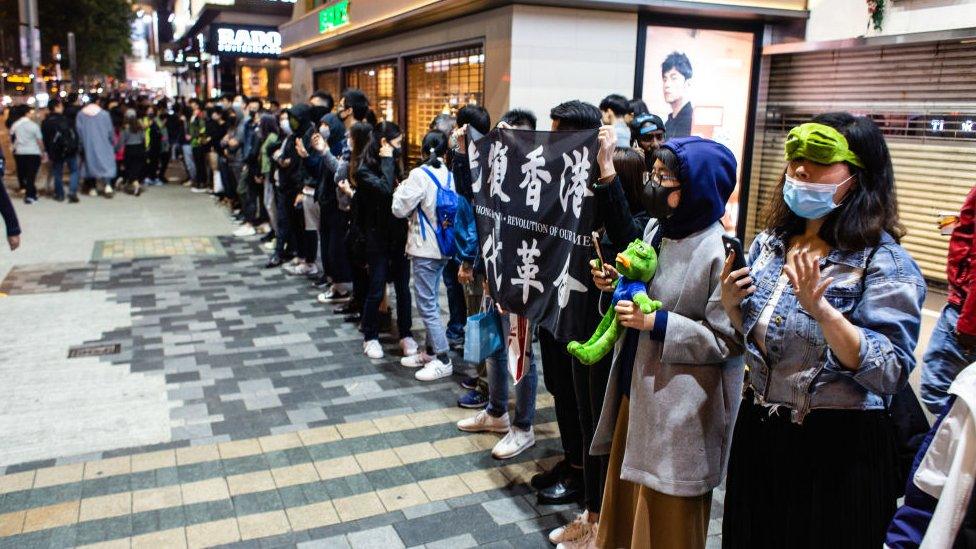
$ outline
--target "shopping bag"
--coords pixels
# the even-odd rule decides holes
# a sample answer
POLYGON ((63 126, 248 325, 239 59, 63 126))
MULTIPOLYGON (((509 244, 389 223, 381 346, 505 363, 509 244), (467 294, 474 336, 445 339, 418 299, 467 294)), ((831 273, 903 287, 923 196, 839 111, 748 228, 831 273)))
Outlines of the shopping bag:
POLYGON ((464 361, 479 364, 502 349, 502 338, 499 314, 493 306, 488 306, 483 311, 468 318, 465 331, 464 361))

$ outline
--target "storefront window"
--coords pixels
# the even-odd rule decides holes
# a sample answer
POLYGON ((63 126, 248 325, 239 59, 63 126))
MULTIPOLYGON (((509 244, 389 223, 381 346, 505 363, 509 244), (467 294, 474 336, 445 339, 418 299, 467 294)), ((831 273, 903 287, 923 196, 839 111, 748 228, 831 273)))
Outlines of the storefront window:
POLYGON ((387 120, 395 122, 397 117, 396 76, 395 63, 383 63, 382 64, 366 65, 345 69, 345 87, 355 87, 361 89, 366 95, 379 121, 387 120))
POLYGON ((484 55, 482 47, 476 47, 411 58, 407 64, 407 150, 409 160, 416 161, 421 155, 420 146, 432 120, 439 114, 456 114, 457 110, 468 104, 484 104, 484 55))
POLYGON ((330 70, 316 73, 314 77, 315 85, 314 87, 315 91, 323 91, 332 95, 335 101, 338 102, 340 91, 339 70, 330 70))

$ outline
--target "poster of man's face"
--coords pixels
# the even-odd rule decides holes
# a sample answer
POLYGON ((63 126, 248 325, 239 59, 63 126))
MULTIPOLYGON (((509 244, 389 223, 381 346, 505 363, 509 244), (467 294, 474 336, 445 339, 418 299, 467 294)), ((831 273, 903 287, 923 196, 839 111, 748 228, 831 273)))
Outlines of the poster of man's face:
MULTIPOLYGON (((647 26, 644 64, 643 98, 652 113, 659 116, 664 121, 667 139, 691 136, 699 136, 717 141, 727 146, 733 153, 741 167, 750 98, 750 89, 755 35, 751 33, 730 31, 662 26, 647 26)), ((734 228, 738 205, 738 191, 730 199, 725 223, 728 229, 734 228)))

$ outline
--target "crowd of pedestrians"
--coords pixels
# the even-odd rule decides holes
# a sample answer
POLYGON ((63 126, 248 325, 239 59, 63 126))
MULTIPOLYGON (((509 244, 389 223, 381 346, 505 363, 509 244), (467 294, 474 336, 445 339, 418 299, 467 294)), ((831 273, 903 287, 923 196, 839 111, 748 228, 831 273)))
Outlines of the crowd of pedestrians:
MULTIPOLYGON (((583 364, 551 333, 539 327, 525 376, 513 388, 504 349, 479 364, 462 365, 465 318, 491 307, 472 205, 474 193, 466 143, 469 128, 485 135, 493 126, 487 110, 474 104, 431 120, 416 157, 406 155, 401 127, 377 118, 364 92, 349 87, 337 99, 322 91, 288 109, 235 95, 212 101, 96 101, 79 109, 74 98, 54 103, 40 127, 29 107, 11 118, 18 177, 28 203, 36 200, 35 175, 45 150, 55 170, 55 199, 65 198, 61 171, 70 172, 67 197, 76 202, 80 180, 107 197, 117 185, 134 193, 163 180, 170 161, 182 160, 191 190, 213 194, 233 211, 241 238, 262 235, 269 269, 280 269, 320 289, 316 300, 361 330, 363 354, 378 361, 391 352, 424 383, 462 374, 459 406, 473 410, 457 429, 502 434, 490 454, 504 461, 535 445, 533 426, 539 376, 553 398, 563 458, 556 466, 530 479, 541 504, 580 503, 583 512, 548 535, 559 547, 704 548, 714 490, 726 482, 721 542, 728 547, 947 547, 976 540, 973 486, 976 389, 976 308, 972 301, 976 191, 970 193, 951 239, 948 301, 925 357, 922 402, 940 418, 930 432, 909 382, 927 286, 915 261, 903 247, 892 162, 884 137, 871 118, 828 112, 794 128, 786 136, 783 172, 747 254, 730 245, 722 220, 737 177, 736 159, 724 145, 689 134, 679 111, 662 120, 638 100, 610 94, 597 106, 571 99, 548 112, 553 131, 596 130, 600 136, 593 193, 603 256, 612 258, 637 239, 656 251, 657 271, 646 292, 664 306, 649 315, 627 300, 615 301, 616 316, 626 331, 614 351, 592 366, 583 364), (423 323, 425 341, 415 341, 413 310, 423 323), (452 239, 441 238, 444 216, 450 217, 452 239), (396 346, 383 346, 383 332, 395 334, 396 346)), ((611 264, 593 264, 586 324, 576 338, 589 338, 611 300, 618 274, 611 264)), ((516 107, 496 121, 500 128, 536 130, 536 114, 516 107)), ((501 334, 508 333, 509 315, 502 314, 501 334)))

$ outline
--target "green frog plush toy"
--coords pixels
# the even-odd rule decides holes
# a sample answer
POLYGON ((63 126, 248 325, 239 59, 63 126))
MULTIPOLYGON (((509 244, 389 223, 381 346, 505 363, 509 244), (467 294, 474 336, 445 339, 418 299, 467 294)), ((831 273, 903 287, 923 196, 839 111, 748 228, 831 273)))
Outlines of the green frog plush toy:
MULTIPOLYGON (((618 301, 625 300, 634 302, 645 315, 661 309, 662 305, 660 301, 652 301, 647 294, 648 284, 656 272, 657 264, 657 255, 653 247, 640 240, 635 240, 622 252, 616 256, 615 265, 620 275, 616 282, 611 305, 591 338, 586 343, 574 342, 568 343, 567 350, 584 364, 591 365, 603 358, 614 346, 622 330, 616 318, 615 307, 618 301)), ((594 260, 594 267, 599 268, 599 260, 594 260)))

